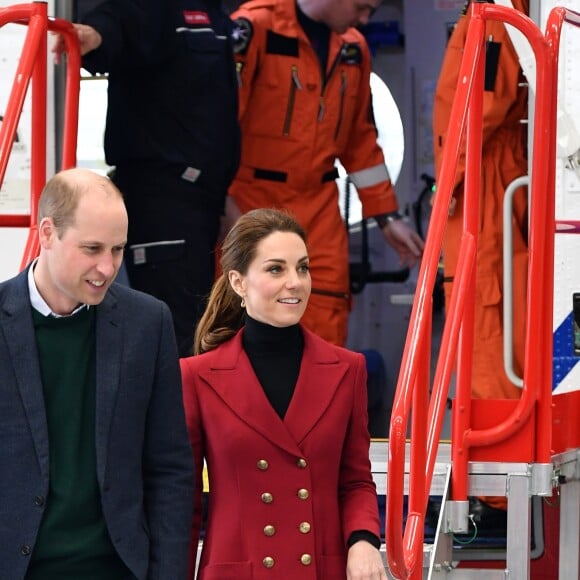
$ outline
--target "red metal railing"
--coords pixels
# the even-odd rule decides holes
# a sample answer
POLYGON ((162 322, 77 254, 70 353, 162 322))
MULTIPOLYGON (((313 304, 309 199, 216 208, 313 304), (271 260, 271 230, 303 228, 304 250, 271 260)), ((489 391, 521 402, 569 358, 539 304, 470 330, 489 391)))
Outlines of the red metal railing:
POLYGON ((21 264, 21 269, 38 254, 37 202, 47 177, 46 157, 47 149, 47 32, 56 32, 63 36, 68 56, 65 95, 65 108, 63 134, 62 169, 76 166, 76 153, 81 60, 77 35, 71 23, 65 20, 48 18, 46 2, 16 5, 0 9, 0 27, 10 23, 24 24, 28 28, 0 131, 0 184, 3 183, 28 88, 32 80, 31 113, 31 181, 30 214, 0 215, 0 227, 30 227, 29 234, 21 264))
MULTIPOLYGON (((554 60, 554 70, 558 71, 559 54, 561 34, 564 23, 570 24, 580 29, 580 13, 561 7, 556 7, 551 11, 546 24, 546 29, 545 36, 548 43, 551 48, 554 60)), ((553 320, 552 321, 553 311, 551 307, 552 301, 543 306, 538 313, 544 317, 543 324, 552 328, 553 320)), ((551 114, 555 119, 557 116, 557 83, 554 83, 552 98, 551 102, 552 108, 551 114)), ((551 138, 548 142, 550 149, 548 153, 550 161, 555 158, 556 144, 551 138)), ((553 271, 554 265, 554 255, 552 251, 545 259, 550 261, 546 265, 546 271, 549 272, 553 271)), ((549 203, 546 209, 550 216, 554 216, 554 200, 550 198, 549 203)), ((549 340, 550 354, 550 360, 544 361, 551 369, 552 363, 552 349, 553 343, 549 340)), ((553 402, 551 398, 541 403, 545 406, 550 405, 551 407, 553 402)), ((541 437, 546 435, 538 434, 537 444, 542 444, 541 437)), ((550 292, 550 297, 553 301, 553 286, 549 285, 550 292)), ((551 183, 554 183, 554 171, 550 176, 551 183)), ((544 380, 551 382, 551 376, 545 376, 544 380)), ((541 241, 538 241, 537 248, 541 252, 541 241)), ((556 226, 552 224, 553 228, 552 233, 556 226)), ((554 163, 550 163, 552 168, 554 163)))
POLYGON ((537 407, 535 462, 550 462, 551 398, 552 284, 544 282, 552 279, 553 265, 556 69, 557 62, 550 44, 531 20, 518 11, 486 3, 471 3, 471 19, 452 110, 440 176, 416 292, 391 418, 387 491, 386 544, 389 569, 396 578, 422 578, 424 513, 431 483, 452 371, 456 360, 458 412, 454 415, 452 460, 453 499, 467 499, 467 472, 470 450, 475 447, 501 441, 519 430, 537 407), (472 430, 470 385, 474 324, 475 272, 480 190, 485 20, 498 20, 511 24, 526 36, 533 49, 537 66, 537 90, 535 106, 533 148, 538 153, 532 165, 530 225, 526 357, 522 397, 508 418, 492 428, 483 430, 472 430), (430 357, 430 322, 432 314, 432 294, 453 187, 454 174, 459 160, 461 137, 466 132, 466 166, 463 234, 453 288, 430 397, 426 362, 430 357), (405 449, 408 421, 413 407, 411 431, 411 462, 409 480, 409 508, 403 536, 403 518, 405 449), (426 415, 428 430, 420 424, 426 415), (531 304, 542 304, 542 308, 531 309, 531 304))

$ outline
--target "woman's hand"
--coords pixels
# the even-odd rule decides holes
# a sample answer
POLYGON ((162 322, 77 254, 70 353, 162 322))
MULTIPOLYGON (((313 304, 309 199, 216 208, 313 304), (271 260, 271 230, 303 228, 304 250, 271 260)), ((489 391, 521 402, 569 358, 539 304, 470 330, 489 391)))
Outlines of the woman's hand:
POLYGON ((380 552, 372 545, 368 541, 360 540, 351 546, 348 551, 347 560, 347 580, 386 580, 387 576, 380 552))

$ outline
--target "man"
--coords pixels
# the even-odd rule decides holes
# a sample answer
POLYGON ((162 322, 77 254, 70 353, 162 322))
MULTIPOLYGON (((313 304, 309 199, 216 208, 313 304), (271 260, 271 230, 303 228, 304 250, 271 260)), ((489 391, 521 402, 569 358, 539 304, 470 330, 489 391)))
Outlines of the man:
POLYGON ((420 257, 423 247, 421 238, 401 220, 396 197, 377 139, 370 99, 370 53, 362 35, 352 27, 366 23, 381 0, 251 0, 232 15, 236 20, 235 45, 240 96, 240 119, 242 131, 242 156, 239 170, 229 192, 232 199, 230 206, 244 212, 261 207, 281 207, 290 209, 307 232, 311 254, 312 296, 303 321, 306 326, 331 342, 341 345, 345 343, 350 302, 347 233, 339 211, 334 161, 339 158, 357 189, 362 202, 364 217, 375 216, 385 238, 399 253, 402 261, 413 265, 420 257))
MULTIPOLYGON (((108 106, 105 139, 106 162, 116 167, 112 178, 124 195, 130 219, 126 263, 131 286, 165 300, 172 312, 180 356, 191 355, 195 328, 214 280, 214 252, 227 190, 238 166, 240 137, 237 116, 237 88, 231 38, 232 22, 222 9, 219 0, 107 0, 83 17, 84 24, 76 24, 84 67, 92 73, 108 73, 108 106)), ((58 55, 65 48, 60 38, 52 50, 58 55)))
POLYGON ((119 190, 106 178, 79 168, 58 173, 46 185, 40 197, 38 216, 40 255, 24 272, 0 285, 0 548, 0 579, 5 580, 175 580, 185 578, 192 511, 192 457, 185 427, 177 352, 168 307, 157 299, 113 283, 122 261, 127 232, 127 214, 119 190))
MULTIPOLYGON (((503 352, 503 232, 502 207, 505 190, 514 179, 528 173, 527 150, 527 99, 528 93, 517 54, 503 22, 489 20, 486 24, 486 61, 483 106, 482 183, 479 233, 478 238, 474 352, 472 367, 471 389, 473 398, 490 399, 519 398, 522 392, 509 379, 504 371, 503 352)), ((522 377, 523 372, 526 319, 526 290, 528 251, 527 238, 527 191, 521 187, 514 196, 512 215, 513 247, 514 371, 522 377)), ((435 94, 433 124, 436 176, 440 172, 444 148, 470 16, 467 3, 447 46, 435 94)), ((446 299, 450 300, 463 226, 463 194, 465 171, 465 139, 462 144, 459 164, 455 177, 455 187, 443 243, 446 299)), ((528 0, 512 0, 514 8, 528 14, 528 0)), ((494 507, 505 508, 505 498, 485 498, 494 507)))

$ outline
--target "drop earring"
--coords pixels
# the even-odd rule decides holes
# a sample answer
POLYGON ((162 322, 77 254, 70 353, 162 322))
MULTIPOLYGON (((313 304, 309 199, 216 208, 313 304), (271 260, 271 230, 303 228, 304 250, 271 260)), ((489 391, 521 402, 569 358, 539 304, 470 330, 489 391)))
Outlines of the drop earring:
POLYGON ((241 302, 240 304, 241 308, 245 308, 246 304, 245 303, 244 297, 241 298, 241 302))

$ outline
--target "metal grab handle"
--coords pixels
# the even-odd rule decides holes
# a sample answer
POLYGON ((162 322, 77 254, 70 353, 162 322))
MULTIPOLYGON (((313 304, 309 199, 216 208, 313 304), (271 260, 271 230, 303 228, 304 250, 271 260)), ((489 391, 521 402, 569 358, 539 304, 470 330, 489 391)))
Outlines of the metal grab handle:
POLYGON ((513 229, 512 220, 513 200, 516 190, 523 186, 529 186, 530 182, 529 176, 520 176, 512 181, 506 188, 503 203, 503 290, 503 327, 504 331, 503 342, 503 349, 504 369, 507 377, 516 387, 523 388, 524 383, 523 378, 516 374, 513 364, 513 266, 512 258, 513 254, 513 229))

